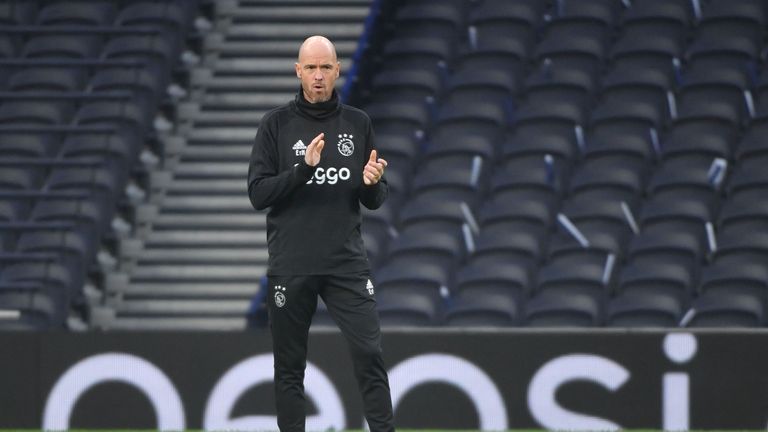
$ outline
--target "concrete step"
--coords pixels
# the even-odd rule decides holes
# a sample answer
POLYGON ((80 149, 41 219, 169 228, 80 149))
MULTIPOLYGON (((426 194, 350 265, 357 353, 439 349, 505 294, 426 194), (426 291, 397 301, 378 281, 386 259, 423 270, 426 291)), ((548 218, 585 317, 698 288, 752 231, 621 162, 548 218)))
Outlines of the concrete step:
POLYGON ((250 214, 232 214, 216 212, 209 214, 187 214, 161 213, 153 222, 153 228, 185 228, 190 227, 196 229, 223 229, 262 230, 266 230, 266 214, 263 212, 253 212, 250 214))
POLYGON ((335 7, 341 5, 355 5, 362 6, 371 4, 373 0, 236 0, 229 9, 246 9, 251 7, 268 6, 283 6, 287 5, 294 6, 320 6, 335 7))
POLYGON ((153 299, 149 300, 125 300, 116 307, 119 316, 134 315, 142 316, 153 315, 170 316, 174 315, 189 316, 199 316, 240 317, 244 316, 248 309, 249 305, 249 300, 216 300, 212 299, 192 300, 182 300, 176 299, 168 300, 153 299))
POLYGON ((324 22, 320 23, 305 23, 287 24, 279 22, 275 23, 250 23, 240 24, 234 23, 227 28, 226 33, 227 37, 248 38, 254 38, 260 40, 295 38, 299 44, 308 35, 321 34, 327 37, 335 43, 344 40, 349 40, 356 41, 362 32, 364 27, 362 19, 359 23, 329 24, 324 22))
MULTIPOLYGON (((193 85, 206 88, 206 93, 213 93, 219 91, 241 90, 244 91, 289 91, 296 92, 300 83, 294 75, 284 73, 272 76, 268 75, 248 77, 246 76, 217 76, 211 73, 199 73, 192 76, 193 85)), ((341 81, 341 76, 337 82, 341 81)))
POLYGON ((206 145, 187 145, 181 154, 184 161, 199 159, 208 161, 225 160, 231 160, 248 161, 250 156, 252 145, 248 144, 228 144, 206 145))
POLYGON ((237 331, 245 329, 246 325, 246 320, 242 317, 227 317, 223 318, 215 317, 197 317, 193 318, 181 317, 142 317, 138 318, 118 317, 107 326, 108 329, 117 330, 125 330, 146 331, 150 330, 165 331, 237 331))
POLYGON ((243 247, 235 248, 231 247, 223 248, 215 248, 208 247, 204 248, 152 248, 144 250, 139 258, 138 265, 151 264, 157 265, 161 263, 166 264, 170 263, 189 264, 195 263, 208 264, 224 264, 228 263, 237 264, 246 264, 250 263, 262 265, 266 263, 268 258, 268 253, 266 249, 260 248, 247 248, 243 247))
POLYGON ((260 120, 266 112, 275 106, 268 105, 247 107, 250 109, 238 109, 240 110, 229 109, 221 110, 222 107, 229 108, 228 106, 219 105, 205 108, 220 108, 216 110, 212 109, 201 110, 190 115, 186 120, 191 120, 196 128, 217 127, 251 127, 258 124, 260 120))
POLYGON ((177 166, 175 173, 177 178, 209 178, 213 177, 224 178, 241 178, 244 182, 247 177, 248 163, 248 158, 238 162, 196 162, 184 161, 177 166))
POLYGON ((249 109, 267 107, 273 107, 284 104, 294 99, 296 92, 274 93, 251 93, 243 91, 237 92, 219 92, 211 94, 206 94, 202 99, 201 103, 207 107, 212 106, 225 107, 228 109, 249 109))
MULTIPOLYGON (((214 34, 206 39, 205 48, 205 52, 214 52, 224 57, 247 56, 254 56, 258 57, 267 56, 289 56, 296 57, 299 46, 295 41, 272 40, 258 41, 243 41, 235 39, 228 39, 219 34, 214 34)), ((334 43, 339 58, 343 58, 352 57, 356 51, 357 45, 357 41, 342 41, 334 43)))
POLYGON ((144 265, 136 267, 131 274, 131 282, 167 281, 171 282, 192 281, 200 282, 203 281, 238 281, 242 282, 249 281, 258 281, 260 277, 264 275, 266 271, 266 265, 205 265, 196 264, 192 265, 144 265))
POLYGON ((130 298, 143 297, 172 298, 233 298, 250 299, 256 294, 259 288, 259 281, 257 280, 251 283, 241 282, 225 282, 209 283, 192 282, 184 283, 134 283, 127 285, 124 289, 113 291, 130 298))
MULTIPOLYGON (((217 60, 213 66, 215 73, 223 73, 229 75, 248 75, 252 74, 267 75, 285 74, 289 76, 294 72, 295 56, 286 56, 284 57, 248 58, 249 57, 233 58, 222 58, 217 60)), ((351 65, 351 60, 341 58, 340 61, 342 70, 348 70, 351 65)))
POLYGON ((176 180, 172 182, 166 190, 167 193, 175 195, 200 194, 211 194, 222 193, 232 195, 240 194, 247 195, 247 185, 245 179, 208 179, 200 180, 196 179, 182 180, 176 180))
MULTIPOLYGON (((294 96, 299 86, 299 81, 294 75, 283 71, 274 75, 240 76, 219 75, 215 74, 210 70, 201 69, 193 72, 192 77, 192 84, 196 87, 205 88, 205 94, 214 94, 220 92, 242 91, 249 92, 258 92, 267 93, 272 92, 289 93, 294 96)), ((342 88, 344 85, 344 70, 341 75, 337 80, 337 88, 342 88)))
POLYGON ((295 6, 262 6, 242 7, 232 11, 230 14, 235 22, 290 22, 299 21, 303 22, 310 21, 357 22, 363 22, 368 15, 369 11, 368 4, 360 4, 359 6, 347 5, 303 6, 299 7, 295 6))
POLYGON ((163 211, 178 213, 213 213, 217 212, 222 213, 228 213, 253 214, 254 210, 246 194, 230 196, 192 195, 184 195, 166 196, 163 202, 163 211))
POLYGON ((253 126, 247 127, 194 127, 187 136, 188 143, 195 142, 203 142, 207 143, 220 142, 235 142, 240 143, 248 141, 252 143, 256 135, 257 127, 261 116, 254 113, 254 121, 253 126))
POLYGON ((252 230, 246 231, 230 230, 175 229, 171 230, 154 230, 145 243, 145 250, 154 247, 180 247, 184 246, 189 247, 212 247, 219 248, 232 246, 254 248, 266 246, 266 232, 262 230, 252 230))
POLYGON ((237 74, 243 75, 252 74, 290 74, 295 60, 287 57, 249 58, 245 57, 237 58, 226 58, 218 59, 213 66, 216 73, 224 72, 230 75, 237 74))

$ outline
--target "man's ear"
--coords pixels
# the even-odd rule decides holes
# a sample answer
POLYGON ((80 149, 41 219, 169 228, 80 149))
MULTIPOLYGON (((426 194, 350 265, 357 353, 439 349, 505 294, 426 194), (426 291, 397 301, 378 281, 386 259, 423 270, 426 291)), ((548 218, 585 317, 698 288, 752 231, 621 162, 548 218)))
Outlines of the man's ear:
POLYGON ((301 79, 301 68, 299 63, 295 63, 295 71, 297 78, 301 79))
POLYGON ((340 62, 337 62, 336 74, 336 78, 338 79, 340 75, 340 70, 341 66, 340 62))

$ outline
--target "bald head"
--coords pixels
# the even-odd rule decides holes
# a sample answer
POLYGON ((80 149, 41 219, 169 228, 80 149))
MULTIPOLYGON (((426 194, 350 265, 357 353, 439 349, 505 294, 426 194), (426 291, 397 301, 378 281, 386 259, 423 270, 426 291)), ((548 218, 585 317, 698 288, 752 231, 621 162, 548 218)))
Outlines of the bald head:
POLYGON ((300 81, 305 99, 310 103, 325 102, 332 97, 335 81, 339 77, 340 67, 334 45, 326 38, 322 36, 311 36, 304 41, 299 50, 298 59, 295 65, 296 74, 300 81))
POLYGON ((335 62, 337 58, 335 47, 330 40, 323 36, 316 35, 308 38, 303 42, 299 50, 298 57, 298 61, 300 64, 304 56, 322 53, 329 54, 335 62))

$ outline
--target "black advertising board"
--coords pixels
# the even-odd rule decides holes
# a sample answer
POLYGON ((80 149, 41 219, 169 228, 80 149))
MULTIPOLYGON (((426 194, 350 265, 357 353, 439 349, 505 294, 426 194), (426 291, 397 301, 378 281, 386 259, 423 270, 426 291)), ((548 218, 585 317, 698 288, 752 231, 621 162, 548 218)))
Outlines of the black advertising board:
MULTIPOLYGON (((387 331, 384 335, 385 359, 389 372, 398 428, 488 429, 536 428, 586 430, 632 428, 677 429, 763 429, 768 427, 768 331, 627 332, 618 330, 574 331, 538 331, 528 330, 470 331, 443 330, 387 331)), ((3 349, 0 355, 0 428, 113 428, 241 430, 275 429, 270 335, 262 332, 205 333, 185 332, 116 332, 112 333, 2 333, 0 339, 3 349)), ((345 342, 338 332, 315 332, 310 339, 310 354, 305 385, 308 398, 308 430, 363 428, 362 410, 345 342)))

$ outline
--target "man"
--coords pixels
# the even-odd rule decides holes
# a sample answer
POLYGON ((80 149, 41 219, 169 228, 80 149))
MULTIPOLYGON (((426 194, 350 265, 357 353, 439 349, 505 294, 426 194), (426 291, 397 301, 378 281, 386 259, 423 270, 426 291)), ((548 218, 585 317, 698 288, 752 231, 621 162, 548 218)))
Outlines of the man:
POLYGON ((360 202, 371 210, 380 207, 388 195, 388 185, 383 175, 387 162, 376 155, 370 118, 362 111, 340 103, 334 85, 341 69, 333 44, 322 36, 311 36, 301 45, 295 70, 301 85, 295 100, 266 113, 259 127, 249 165, 248 192, 252 205, 258 210, 271 207, 267 215, 268 265, 268 308, 273 341, 278 425, 281 431, 304 431, 306 417, 303 381, 306 363, 308 331, 320 295, 349 344, 366 417, 371 431, 394 431, 389 381, 381 357, 379 322, 369 266, 361 236, 360 202))

